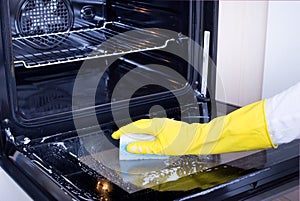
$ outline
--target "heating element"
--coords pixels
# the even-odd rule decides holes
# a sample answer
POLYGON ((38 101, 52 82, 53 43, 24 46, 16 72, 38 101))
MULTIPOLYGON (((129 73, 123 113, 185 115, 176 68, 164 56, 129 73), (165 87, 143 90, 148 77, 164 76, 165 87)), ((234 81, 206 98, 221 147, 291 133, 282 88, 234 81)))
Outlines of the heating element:
POLYGON ((19 33, 24 37, 46 34, 48 36, 40 37, 31 37, 27 38, 26 43, 34 48, 41 49, 45 49, 53 47, 58 45, 67 38, 67 35, 51 35, 51 33, 66 32, 72 28, 73 24, 73 12, 71 9, 70 2, 67 0, 25 0, 22 4, 17 15, 16 25, 19 33))

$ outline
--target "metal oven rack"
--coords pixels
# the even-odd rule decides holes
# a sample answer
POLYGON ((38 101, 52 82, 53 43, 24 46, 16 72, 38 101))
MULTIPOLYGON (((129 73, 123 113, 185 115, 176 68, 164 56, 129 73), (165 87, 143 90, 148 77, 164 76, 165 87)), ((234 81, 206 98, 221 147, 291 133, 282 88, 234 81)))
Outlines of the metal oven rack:
POLYGON ((106 22, 102 27, 96 28, 90 28, 65 32, 54 33, 28 36, 20 36, 12 37, 13 50, 14 54, 14 62, 15 66, 22 66, 29 68, 39 67, 52 65, 97 58, 149 50, 161 49, 167 46, 170 41, 175 41, 175 37, 166 36, 154 31, 156 29, 143 29, 137 28, 117 22, 106 22), (56 41, 56 47, 46 48, 48 43, 52 44, 56 41), (126 31, 136 30, 133 35, 127 32, 126 31), (43 48, 37 48, 37 43, 42 45, 43 48))

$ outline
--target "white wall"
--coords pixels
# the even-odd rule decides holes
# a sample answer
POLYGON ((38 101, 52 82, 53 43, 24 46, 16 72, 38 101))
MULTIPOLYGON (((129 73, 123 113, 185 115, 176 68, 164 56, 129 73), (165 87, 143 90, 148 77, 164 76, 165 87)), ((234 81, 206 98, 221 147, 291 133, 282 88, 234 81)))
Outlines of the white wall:
POLYGON ((242 106, 260 99, 270 97, 296 83, 300 81, 300 27, 299 23, 300 17, 300 2, 296 1, 220 1, 219 6, 219 22, 218 43, 217 82, 216 96, 217 100, 231 104, 242 106))
POLYGON ((17 201, 15 200, 22 201, 32 201, 32 200, 10 176, 0 167, 0 200, 7 201, 17 201))
POLYGON ((300 1, 294 1, 287 2, 281 1, 270 1, 269 3, 266 48, 265 63, 263 80, 262 97, 265 98, 272 96, 300 81, 300 26, 299 22, 300 18, 300 1))
POLYGON ((216 99, 220 101, 240 106, 248 104, 261 98, 261 93, 263 73, 265 46, 266 29, 267 25, 268 1, 219 1, 219 19, 218 42, 217 80, 216 99))

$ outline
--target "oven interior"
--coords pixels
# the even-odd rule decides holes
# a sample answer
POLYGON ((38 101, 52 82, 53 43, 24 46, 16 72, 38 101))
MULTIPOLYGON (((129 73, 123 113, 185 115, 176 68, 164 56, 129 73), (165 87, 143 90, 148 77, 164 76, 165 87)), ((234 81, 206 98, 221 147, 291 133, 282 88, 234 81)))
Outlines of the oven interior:
MULTIPOLYGON (((169 66, 187 78, 187 65, 178 58, 157 51, 175 40, 178 40, 180 36, 166 36, 141 29, 154 26, 158 28, 169 28, 183 34, 187 35, 188 17, 186 13, 181 20, 179 13, 188 12, 189 3, 179 2, 173 4, 167 3, 144 2, 116 1, 107 2, 103 1, 78 1, 60 0, 46 1, 42 0, 34 1, 10 1, 10 11, 12 32, 13 56, 15 71, 17 104, 18 108, 16 112, 20 118, 29 121, 33 121, 37 118, 41 121, 49 116, 53 117, 66 112, 70 112, 72 108, 72 92, 75 78, 80 68, 86 60, 98 59, 96 64, 89 64, 101 69, 103 75, 98 86, 95 105, 99 106, 111 102, 111 94, 115 85, 122 76, 134 68, 151 63, 169 66), (111 66, 106 66, 107 60, 113 56, 119 56, 111 66), (134 29, 137 30, 134 35, 121 34, 134 29), (165 27, 165 23, 171 24, 165 27)), ((149 89, 137 91, 133 96, 143 96, 147 94, 159 93, 164 89, 148 86, 149 89)), ((154 79, 160 72, 148 73, 146 68, 142 79, 154 79)), ((91 79, 95 73, 92 69, 81 79, 91 79)), ((173 89, 182 88, 183 83, 174 83, 173 89)), ((78 108, 86 108, 90 103, 79 103, 78 108)), ((126 84, 134 84, 129 79, 126 84)))

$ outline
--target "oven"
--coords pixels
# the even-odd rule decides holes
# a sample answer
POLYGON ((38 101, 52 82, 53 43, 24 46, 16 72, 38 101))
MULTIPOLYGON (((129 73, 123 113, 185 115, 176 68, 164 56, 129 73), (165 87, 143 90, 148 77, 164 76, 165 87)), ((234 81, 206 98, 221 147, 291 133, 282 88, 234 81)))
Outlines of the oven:
POLYGON ((297 142, 291 143, 282 149, 236 154, 172 157, 164 160, 122 161, 118 159, 118 143, 109 136, 121 126, 138 119, 158 117, 166 117, 184 121, 206 123, 218 114, 215 97, 217 47, 218 1, 185 1, 77 0, 0 0, 1 13, 0 101, 1 136, 0 141, 1 165, 34 200, 192 200, 213 198, 220 200, 266 189, 271 181, 294 179, 298 171, 298 160, 297 142), (287 163, 290 168, 286 171, 281 171, 287 163))

